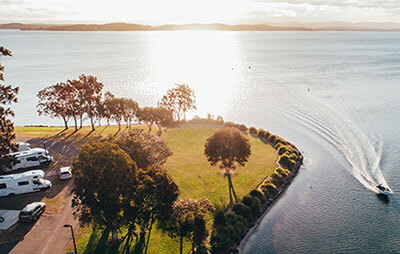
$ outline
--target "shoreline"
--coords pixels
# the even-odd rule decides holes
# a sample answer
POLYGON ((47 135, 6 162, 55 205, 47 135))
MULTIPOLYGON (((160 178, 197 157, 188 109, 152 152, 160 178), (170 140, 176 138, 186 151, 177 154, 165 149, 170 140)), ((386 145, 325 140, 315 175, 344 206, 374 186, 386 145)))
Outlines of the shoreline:
POLYGON ((285 183, 282 185, 277 194, 276 197, 271 200, 269 200, 269 203, 264 204, 261 209, 261 214, 259 218, 251 225, 249 225, 244 237, 240 242, 240 244, 236 246, 235 251, 235 253, 241 253, 241 248, 244 247, 244 244, 247 244, 249 239, 256 231, 256 230, 262 221, 269 211, 285 192, 289 187, 300 169, 302 163, 298 163, 300 164, 292 171, 292 173, 285 183))
MULTIPOLYGON (((240 253, 243 246, 248 243, 249 238, 253 235, 263 219, 267 214, 268 212, 280 198, 285 192, 289 187, 297 175, 300 169, 303 162, 304 157, 296 147, 296 149, 299 153, 300 157, 295 166, 288 177, 284 183, 280 186, 278 191, 274 198, 268 199, 261 207, 260 212, 260 216, 256 220, 256 221, 248 225, 244 234, 244 237, 240 240, 239 244, 235 243, 230 252, 231 253, 240 253)), ((263 142, 268 144, 272 146, 274 150, 278 153, 278 151, 271 142, 264 138, 260 138, 263 142)), ((280 167, 286 168, 285 166, 279 163, 280 155, 278 154, 278 158, 276 162, 277 166, 280 167)), ((264 180, 270 177, 271 176, 267 176, 264 180)))

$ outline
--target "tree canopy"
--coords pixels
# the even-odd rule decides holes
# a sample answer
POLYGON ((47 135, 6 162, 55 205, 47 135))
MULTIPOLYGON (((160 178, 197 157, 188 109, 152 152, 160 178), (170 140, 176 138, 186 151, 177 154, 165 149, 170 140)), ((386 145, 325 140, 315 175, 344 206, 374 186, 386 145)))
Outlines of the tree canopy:
POLYGON ((179 238, 180 242, 180 253, 182 254, 183 246, 183 239, 186 238, 192 243, 192 253, 207 253, 205 246, 205 240, 207 239, 209 230, 206 226, 207 224, 207 217, 214 212, 214 205, 207 199, 203 198, 198 200, 190 199, 184 199, 175 201, 173 205, 173 211, 170 219, 161 224, 164 231, 167 231, 170 236, 179 238))
POLYGON ((81 146, 79 156, 75 159, 73 164, 74 180, 75 187, 73 191, 74 195, 72 205, 74 208, 74 213, 80 220, 83 224, 93 222, 97 225, 104 226, 113 233, 113 238, 115 239, 117 231, 123 223, 123 215, 121 211, 123 204, 123 197, 127 195, 127 191, 136 181, 136 166, 129 156, 118 145, 105 141, 96 143, 92 141, 81 146))
POLYGON ((233 186, 231 179, 231 170, 235 169, 237 165, 244 166, 248 159, 251 154, 251 150, 249 141, 240 131, 235 128, 227 127, 229 128, 222 128, 218 130, 208 138, 205 144, 205 148, 204 152, 206 156, 211 165, 219 164, 221 169, 225 169, 225 174, 228 178, 230 198, 232 204, 232 192, 236 201, 237 199, 233 186))
MULTIPOLYGON (((7 86, 0 83, 0 171, 3 171, 7 168, 11 167, 15 162, 15 157, 9 155, 10 152, 14 151, 18 148, 18 144, 14 143, 13 141, 15 138, 14 127, 14 123, 8 118, 15 116, 14 112, 9 105, 17 102, 17 96, 19 91, 18 87, 14 88, 10 85, 7 86)), ((3 47, 0 47, 0 56, 12 56, 11 51, 3 47)), ((0 65, 0 82, 4 80, 4 66, 0 65)))
POLYGON ((183 113, 185 121, 186 119, 186 113, 190 110, 196 109, 196 102, 194 92, 187 84, 175 84, 177 86, 167 91, 167 94, 163 96, 159 103, 158 103, 160 107, 173 111, 174 115, 179 122, 183 113))
POLYGON ((141 129, 133 129, 118 135, 120 136, 114 140, 126 153, 130 155, 131 159, 135 162, 138 167, 142 169, 146 169, 150 167, 159 167, 163 165, 166 161, 168 157, 172 155, 172 152, 165 141, 160 137, 155 136, 141 129))

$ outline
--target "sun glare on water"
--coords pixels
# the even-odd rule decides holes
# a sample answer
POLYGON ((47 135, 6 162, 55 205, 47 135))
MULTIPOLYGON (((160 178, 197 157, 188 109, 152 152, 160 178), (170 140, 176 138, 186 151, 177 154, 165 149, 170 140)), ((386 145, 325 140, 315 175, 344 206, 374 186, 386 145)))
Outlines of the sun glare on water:
POLYGON ((198 110, 192 114, 204 117, 208 113, 218 114, 223 115, 227 107, 232 101, 239 88, 240 58, 237 48, 237 42, 234 34, 227 32, 226 33, 207 31, 180 31, 178 32, 162 32, 158 41, 153 40, 149 41, 149 58, 153 68, 151 72, 158 76, 157 93, 162 93, 176 83, 183 84, 189 84, 191 88, 195 91, 198 103, 198 110))

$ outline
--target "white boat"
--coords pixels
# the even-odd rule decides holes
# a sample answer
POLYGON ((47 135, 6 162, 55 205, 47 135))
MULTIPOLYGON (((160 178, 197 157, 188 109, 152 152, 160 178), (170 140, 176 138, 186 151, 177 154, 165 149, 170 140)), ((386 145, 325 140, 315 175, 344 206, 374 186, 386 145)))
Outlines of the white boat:
POLYGON ((380 184, 376 186, 377 190, 378 190, 379 194, 388 195, 392 193, 390 189, 386 187, 381 184, 380 184))

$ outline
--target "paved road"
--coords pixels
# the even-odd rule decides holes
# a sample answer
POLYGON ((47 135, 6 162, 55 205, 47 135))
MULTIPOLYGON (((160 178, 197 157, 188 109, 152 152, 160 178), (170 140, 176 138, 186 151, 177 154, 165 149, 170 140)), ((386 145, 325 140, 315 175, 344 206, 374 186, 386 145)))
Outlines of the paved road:
POLYGON ((69 228, 64 228, 63 225, 68 224, 72 225, 75 232, 79 222, 73 219, 71 204, 72 194, 66 198, 66 204, 62 212, 58 215, 46 216, 45 214, 37 221, 35 225, 24 238, 24 239, 15 246, 10 253, 15 254, 64 254, 66 249, 72 240, 71 233, 69 228))

